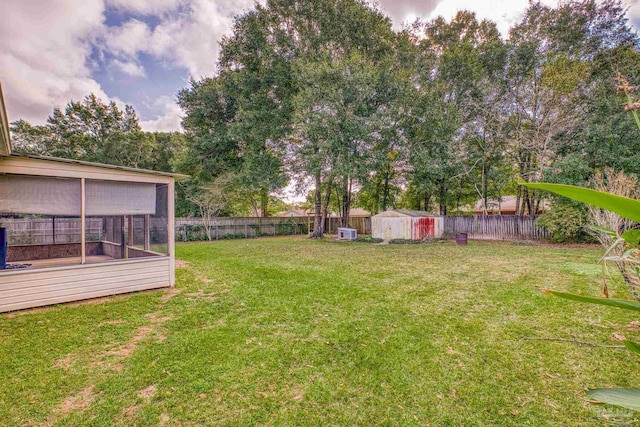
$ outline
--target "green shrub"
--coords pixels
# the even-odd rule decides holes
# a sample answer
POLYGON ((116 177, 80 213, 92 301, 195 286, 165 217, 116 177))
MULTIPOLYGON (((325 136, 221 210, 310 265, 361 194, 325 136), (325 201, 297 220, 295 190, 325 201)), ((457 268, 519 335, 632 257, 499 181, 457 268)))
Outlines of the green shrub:
POLYGON ((403 239, 393 239, 389 241, 392 244, 418 244, 423 242, 419 240, 403 239))
POLYGON ((248 237, 243 233, 230 233, 220 236, 220 239, 242 239, 248 237))
POLYGON ((538 218, 537 224, 547 229, 549 233, 549 238, 552 242, 559 243, 584 242, 592 240, 586 231, 587 221, 587 214, 585 209, 579 206, 564 202, 555 202, 551 211, 545 213, 538 218))
POLYGON ((454 239, 455 237, 456 232, 455 234, 450 228, 445 228, 443 231, 441 238, 443 240, 447 240, 454 239))
POLYGON ((374 238, 370 236, 367 236, 363 237, 359 237, 353 240, 356 242, 367 243, 379 243, 383 242, 383 239, 378 238, 374 238))

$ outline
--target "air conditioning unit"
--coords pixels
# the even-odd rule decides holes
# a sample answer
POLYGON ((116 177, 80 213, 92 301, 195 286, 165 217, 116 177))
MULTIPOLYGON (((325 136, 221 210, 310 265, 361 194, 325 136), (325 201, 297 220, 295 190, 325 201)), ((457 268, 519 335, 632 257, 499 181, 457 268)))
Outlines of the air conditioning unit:
POLYGON ((338 239, 341 240, 353 240, 357 238, 357 231, 356 229, 348 228, 338 228, 338 239))

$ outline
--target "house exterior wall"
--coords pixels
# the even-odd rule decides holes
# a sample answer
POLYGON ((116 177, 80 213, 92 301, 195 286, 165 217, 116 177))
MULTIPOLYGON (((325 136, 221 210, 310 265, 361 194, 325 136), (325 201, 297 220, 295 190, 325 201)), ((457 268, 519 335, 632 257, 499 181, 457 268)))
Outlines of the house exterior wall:
POLYGON ((159 257, 143 259, 52 268, 37 270, 23 270, 5 271, 0 274, 0 312, 4 312, 61 303, 170 286, 172 282, 171 257, 159 257))

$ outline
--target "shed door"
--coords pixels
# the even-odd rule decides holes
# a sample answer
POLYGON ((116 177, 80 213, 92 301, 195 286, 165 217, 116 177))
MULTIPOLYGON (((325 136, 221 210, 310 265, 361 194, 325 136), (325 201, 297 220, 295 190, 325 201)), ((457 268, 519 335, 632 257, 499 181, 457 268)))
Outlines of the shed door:
POLYGON ((405 238, 403 232, 403 228, 404 218, 393 217, 389 218, 380 218, 380 227, 382 234, 384 240, 388 240, 405 238))
POLYGON ((412 238, 415 240, 420 240, 424 238, 431 237, 435 237, 435 218, 431 217, 423 217, 419 218, 416 218, 413 224, 413 229, 412 238))

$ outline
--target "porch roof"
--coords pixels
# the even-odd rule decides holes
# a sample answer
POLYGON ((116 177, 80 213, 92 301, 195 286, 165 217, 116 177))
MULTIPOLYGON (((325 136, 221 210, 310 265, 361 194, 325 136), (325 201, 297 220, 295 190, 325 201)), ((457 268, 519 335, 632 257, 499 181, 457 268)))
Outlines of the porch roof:
POLYGON ((11 154, 12 150, 12 145, 10 137, 8 117, 6 111, 4 99, 1 84, 0 85, 0 156, 6 156, 11 154))

